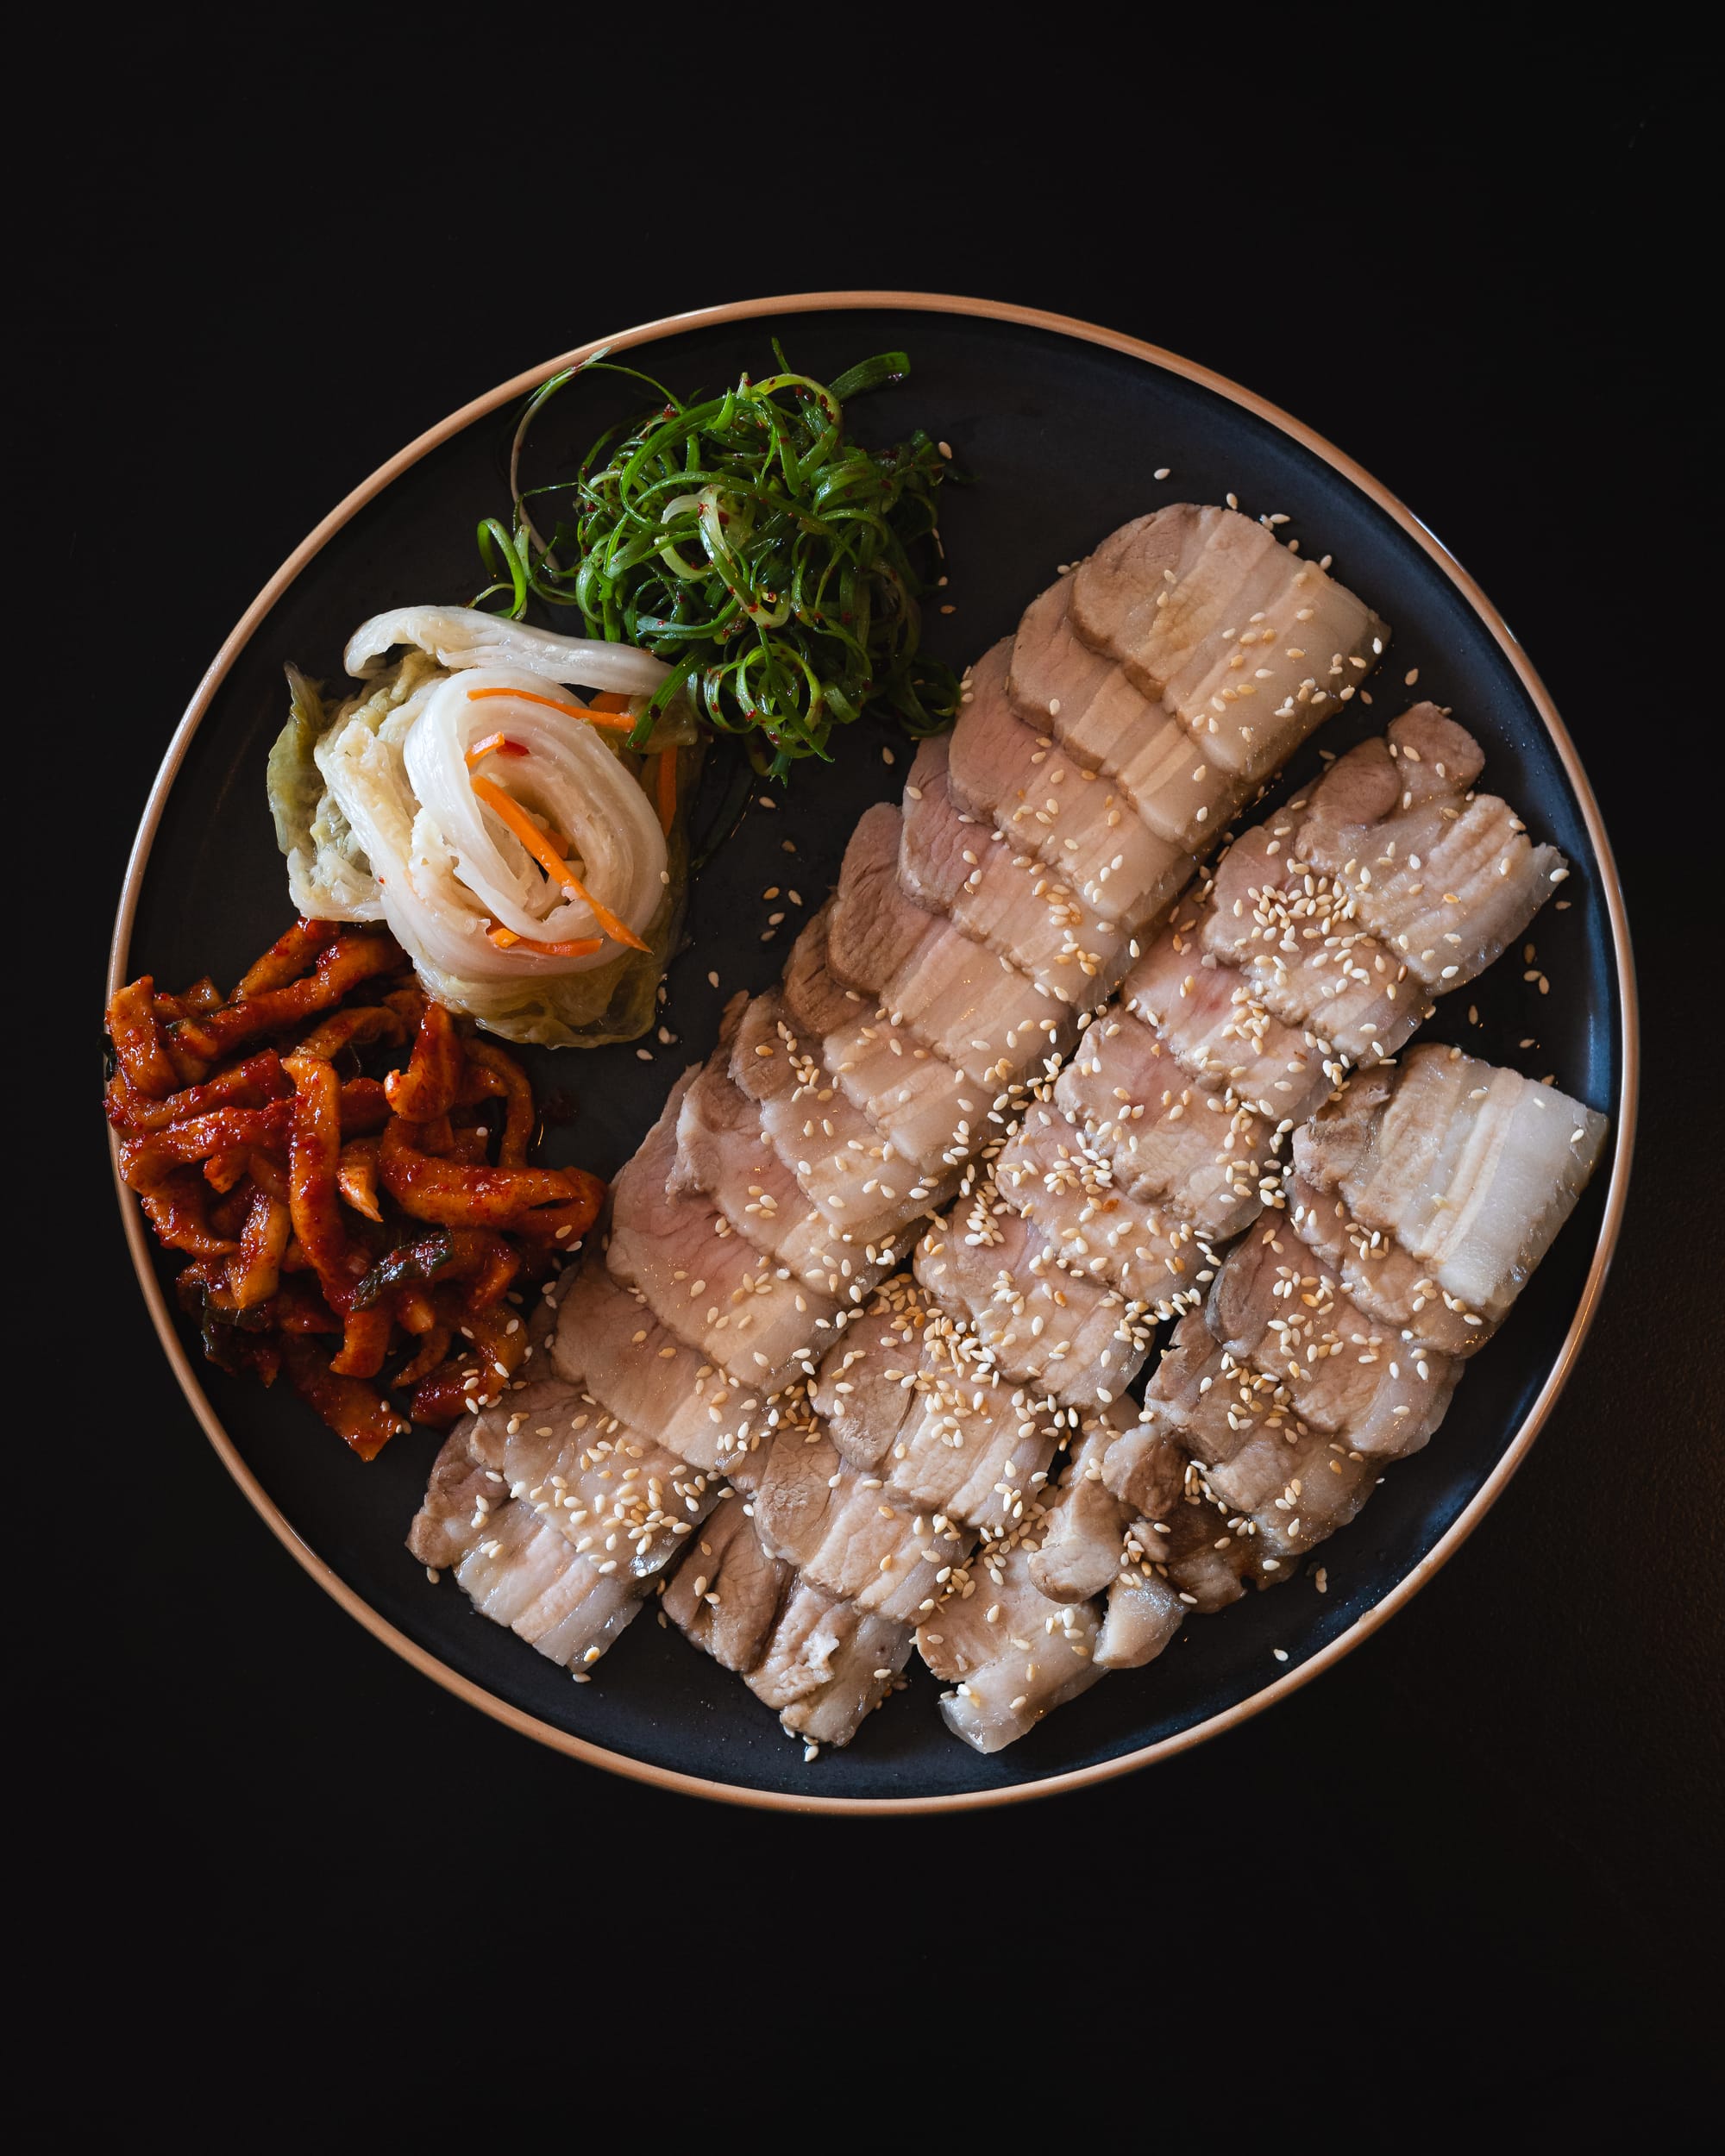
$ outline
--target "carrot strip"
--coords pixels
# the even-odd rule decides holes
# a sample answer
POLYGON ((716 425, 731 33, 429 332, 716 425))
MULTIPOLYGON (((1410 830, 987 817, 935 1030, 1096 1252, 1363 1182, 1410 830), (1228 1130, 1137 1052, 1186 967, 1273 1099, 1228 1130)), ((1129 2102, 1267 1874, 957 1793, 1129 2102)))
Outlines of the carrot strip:
POLYGON ((561 942, 547 942, 519 936, 502 926, 493 926, 486 931, 488 940, 502 950, 519 947, 533 954, 578 958, 591 955, 602 948, 603 937, 576 938, 561 942))
POLYGON ((470 771, 486 756, 492 752, 518 756, 528 755, 528 750, 521 745, 513 742, 500 731, 486 736, 466 752, 464 761, 470 771))
POLYGON ((659 754, 656 775, 656 796, 658 818, 663 832, 668 837, 675 816, 677 794, 676 781, 676 749, 668 747, 659 754))
POLYGON ((604 710, 508 687, 489 687, 467 691, 469 700, 480 700, 490 698, 506 697, 549 708, 587 721, 612 730, 631 731, 636 723, 633 718, 604 710))
POLYGON ((615 940, 639 950, 648 950, 647 944, 612 912, 589 893, 519 805, 494 782, 477 774, 470 780, 476 796, 493 811, 558 887, 580 899, 591 907, 602 929, 615 940))

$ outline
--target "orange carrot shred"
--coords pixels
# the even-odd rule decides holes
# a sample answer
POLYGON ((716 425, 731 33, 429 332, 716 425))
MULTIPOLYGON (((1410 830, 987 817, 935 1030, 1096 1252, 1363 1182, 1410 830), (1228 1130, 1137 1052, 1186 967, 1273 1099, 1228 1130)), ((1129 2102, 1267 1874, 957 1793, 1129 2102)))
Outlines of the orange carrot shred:
POLYGON ((677 794, 676 780, 676 749, 668 747, 659 754, 656 775, 656 793, 658 818, 663 831, 668 836, 675 816, 677 794))
POLYGON ((486 930, 486 938, 499 949, 505 950, 518 947, 537 955, 578 957, 592 955, 602 948, 603 937, 577 938, 561 942, 547 942, 520 936, 498 924, 486 930))
POLYGON ((477 773, 470 780, 476 796, 496 813, 556 886, 584 900, 591 907, 603 931, 615 940, 642 951, 649 948, 624 922, 589 893, 528 815, 500 787, 477 773))
POLYGON ((470 771, 487 755, 495 752, 509 755, 522 756, 530 753, 524 746, 511 740, 500 731, 486 736, 469 748, 465 755, 466 765, 470 771))
POLYGON ((484 687, 467 691, 469 701, 498 697, 511 697, 521 701, 537 705, 586 720, 612 730, 630 731, 636 724, 634 718, 615 714, 597 705, 588 706, 532 693, 505 687, 484 687))

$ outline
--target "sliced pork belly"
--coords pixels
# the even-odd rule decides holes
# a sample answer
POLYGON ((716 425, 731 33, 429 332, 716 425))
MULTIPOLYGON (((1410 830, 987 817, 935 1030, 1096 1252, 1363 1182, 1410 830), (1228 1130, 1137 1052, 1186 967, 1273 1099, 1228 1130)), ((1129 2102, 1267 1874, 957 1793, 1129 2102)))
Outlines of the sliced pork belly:
MULTIPOLYGON (((1366 1228, 1355 1219, 1339 1193, 1324 1192, 1296 1175, 1288 1182, 1287 1215, 1296 1234, 1333 1270, 1356 1306, 1395 1332, 1407 1344, 1452 1356, 1470 1356, 1490 1337, 1494 1326, 1483 1314, 1467 1310, 1460 1299, 1447 1294, 1422 1261, 1410 1257, 1386 1231, 1366 1228)), ((1302 1132, 1294 1138, 1297 1159, 1302 1132)))
POLYGON ((807 1199, 830 1222, 836 1235, 859 1248, 894 1232, 940 1202, 953 1179, 946 1170, 938 1181, 923 1178, 916 1164, 899 1154, 880 1131, 850 1100, 820 1061, 819 1036, 803 1039, 790 1023, 777 993, 755 998, 743 1012, 732 1047, 729 1076, 755 1102, 772 1145, 807 1199))
POLYGON ((899 881, 919 907, 948 915, 957 926, 1068 1004, 1086 1008, 1115 987, 1127 963, 1128 933, 1117 924, 1106 921, 1080 899, 1071 886, 1028 851, 1013 844, 988 820, 964 815, 952 801, 947 782, 949 740, 942 736, 921 743, 906 787, 898 863, 899 881))
POLYGON ((1110 1159, 1119 1185, 1147 1203, 1163 1203, 1210 1239, 1233 1237, 1257 1216, 1276 1175, 1273 1125, 1226 1096, 1225 1084, 1194 1080, 1152 1028, 1123 1008, 1104 1012, 1089 1027, 1056 1083, 1053 1103, 1086 1131, 1088 1142, 1110 1159))
POLYGON ((1070 576, 1058 580, 1027 608, 1013 642, 1007 693, 1017 717, 1040 733, 1051 733, 1073 759, 1112 778, 1151 830, 1189 854, 1199 854, 1216 837, 1248 791, 1246 781, 1208 759, 1189 728, 1158 699, 1147 699, 1114 660, 1084 643, 1071 624, 1071 604, 1076 581, 1070 576))
POLYGON ((1304 1029, 1355 1064, 1370 1064, 1396 1054, 1430 1010, 1423 981, 1410 978, 1408 964, 1359 927, 1352 894, 1328 875, 1289 862, 1281 824, 1251 828, 1234 842, 1216 868, 1214 894, 1201 926, 1205 951, 1242 972, 1259 1000, 1284 1023, 1304 1029))
POLYGON ((1002 642, 977 662, 949 746, 948 787, 959 811, 1000 828, 1007 840, 1075 887, 1081 899, 1110 923, 1144 924, 1159 914, 1188 880, 1194 866, 1189 856, 1149 828, 1117 785, 1054 748, 1051 735, 1026 727, 1013 713, 1006 690, 1010 642, 1002 642))
POLYGON ((913 1638, 909 1628, 800 1582, 791 1589, 759 1660, 744 1680, 763 1702, 779 1712, 781 1727, 807 1743, 840 1746, 849 1742, 869 1714, 881 1703, 908 1658, 913 1638))
POLYGON ((1339 761, 1314 791, 1295 843, 1301 858, 1333 876, 1353 897, 1359 920, 1406 962, 1414 975, 1433 991, 1458 987, 1476 976, 1517 938, 1567 869, 1555 848, 1531 844, 1519 819, 1498 796, 1468 793, 1483 760, 1472 737, 1430 705, 1421 705, 1392 723, 1386 737, 1364 741, 1339 761))
POLYGON ((1339 1190, 1361 1225, 1389 1233, 1468 1313, 1500 1321, 1571 1212, 1600 1156, 1608 1127, 1606 1119, 1552 1087, 1445 1048, 1427 1044, 1411 1050, 1394 1077, 1319 1122, 1301 1158, 1302 1171, 1317 1188, 1339 1190))
POLYGON ((1162 1534, 1182 1496, 1188 1454, 1164 1414, 1153 1405, 1147 1405, 1137 1421, 1129 1422, 1109 1443, 1101 1459, 1102 1479, 1121 1503, 1162 1534))
POLYGON ((455 1577, 480 1613, 509 1627, 548 1658, 565 1666, 596 1660, 641 1607, 639 1585, 622 1573, 607 1575, 586 1556, 578 1555, 562 1533, 524 1504, 511 1502, 494 1515, 489 1533, 461 1557, 455 1577))
POLYGON ((837 1300, 856 1302, 864 1298, 894 1262, 890 1243, 879 1250, 874 1261, 841 1237, 806 1197, 762 1128, 759 1107, 729 1077, 730 1047, 724 1046, 683 1093, 676 1125, 675 1158, 669 1187, 673 1194, 705 1191, 733 1229, 764 1257, 785 1267, 806 1285, 837 1300))
POLYGON ((916 1379, 929 1360, 924 1337, 930 1310, 913 1282, 894 1279, 873 1306, 854 1319, 839 1341, 828 1349, 810 1391, 812 1403, 841 1454, 853 1467, 874 1470, 898 1441, 916 1402, 916 1379))
POLYGON ((891 1501, 879 1476, 861 1476, 846 1463, 824 1432, 782 1431, 766 1453, 751 1503, 756 1531, 768 1551, 796 1566, 801 1577, 828 1594, 856 1602, 859 1610, 912 1622, 937 1600, 953 1568, 963 1564, 975 1538, 948 1521, 901 1509, 891 1501))
POLYGON ((1212 1288, 1206 1316, 1209 1330, 1226 1351, 1288 1388, 1302 1425, 1347 1438, 1351 1448, 1377 1459, 1402 1457, 1421 1447, 1441 1420, 1459 1372, 1453 1359, 1407 1345, 1352 1305, 1327 1267, 1282 1223, 1249 1233, 1226 1260, 1212 1288))
POLYGON ((1153 1324, 1137 1302, 1058 1266, 1057 1250, 1020 1215, 961 1208, 950 1219, 937 1222, 918 1244, 913 1263, 917 1276, 929 1294, 964 1320, 1002 1376, 1015 1382, 1035 1383, 1069 1405, 1094 1408, 1120 1396, 1144 1360, 1153 1324))
POLYGON ((1082 641, 1114 658, 1147 699, 1164 704, 1201 743, 1208 760, 1249 781, 1277 768, 1321 719, 1350 699, 1387 642, 1389 630, 1357 598, 1275 539, 1268 529, 1228 509, 1176 504, 1126 525, 1106 539, 1074 574, 1070 618, 1082 641))
POLYGON ((735 1232, 703 1193, 674 1194, 677 1119, 683 1096, 695 1072, 681 1080, 645 1141, 613 1181, 607 1265, 615 1279, 640 1291, 659 1321, 738 1382, 776 1393, 794 1378, 812 1373, 812 1338, 818 1328, 830 1331, 841 1303, 775 1264, 735 1232))
POLYGON ((982 1140, 988 1114, 1003 1103, 996 1081, 980 1082, 937 1056, 909 1031, 885 1018, 872 1018, 828 1035, 821 1045, 821 1060, 844 1094, 901 1160, 913 1167, 918 1180, 911 1188, 925 1189, 950 1171, 957 1169, 982 1140))
POLYGON ((660 1605, 669 1620, 698 1647, 731 1670, 746 1674, 760 1663, 794 1577, 792 1566, 767 1551, 757 1535, 749 1505, 734 1492, 700 1526, 666 1586, 660 1605))
POLYGON ((1156 1031, 1185 1070, 1227 1091, 1273 1121, 1293 1126, 1312 1113, 1341 1080, 1343 1067, 1313 1032, 1289 1025, 1274 1014, 1247 977, 1205 952, 1202 938, 1210 908, 1201 906, 1195 912, 1183 908, 1181 918, 1156 938, 1125 979, 1121 998, 1127 1009, 1156 1031))
POLYGON ((606 1573, 616 1572, 644 1583, 661 1571, 718 1501, 718 1478, 694 1469, 648 1437, 597 1411, 581 1388, 561 1378, 532 1382, 474 1420, 468 1435, 469 1451, 486 1468, 497 1470, 508 1496, 562 1532, 574 1547, 606 1573))
POLYGON ((950 923, 927 912, 906 895, 899 880, 900 812, 884 803, 866 812, 846 851, 827 932, 827 963, 834 977, 849 987, 866 989, 877 1003, 872 1017, 906 1029, 936 1056, 990 1089, 1009 1082, 1050 1053, 1063 1052, 1072 1038, 1070 1014, 1052 993, 950 923))
MULTIPOLYGON (((1379 1466, 1342 1440, 1320 1435, 1308 1439, 1295 1453, 1283 1445, 1276 1456, 1276 1468, 1252 1510, 1253 1540, 1261 1571, 1288 1576, 1302 1555, 1352 1520, 1377 1485, 1379 1466)), ((1212 1476, 1211 1485, 1226 1503, 1236 1501, 1212 1476)), ((1233 1476, 1239 1463, 1222 1473, 1233 1476)))
POLYGON ((1047 1714, 1085 1689, 1102 1673, 1093 1658, 1101 1628, 1100 1610, 1094 1602, 1058 1603, 1039 1592, 1030 1576, 1031 1555, 1021 1545, 1004 1556, 994 1575, 969 1583, 969 1592, 948 1600, 923 1621, 916 1635, 917 1650, 935 1676, 955 1687, 941 1698, 940 1711, 950 1729, 979 1752, 993 1753, 1026 1733, 1047 1714))
POLYGON ((1241 1598, 1248 1583, 1265 1583, 1258 1560, 1251 1521, 1196 1495, 1182 1502, 1170 1520, 1165 1575, 1182 1606, 1208 1615, 1241 1598))
POLYGON ((421 1506, 410 1527, 406 1546, 417 1561, 435 1570, 452 1569, 488 1531, 489 1515, 505 1501, 507 1493, 499 1474, 473 1457, 465 1422, 452 1431, 436 1457, 421 1506))
MULTIPOLYGON (((1205 1464, 1226 1461, 1263 1431, 1278 1432, 1293 1426, 1297 1419, 1288 1386, 1275 1375, 1263 1373, 1215 1338, 1203 1310, 1189 1312, 1177 1326, 1145 1388, 1145 1413, 1160 1432, 1172 1432, 1187 1454, 1205 1464)), ((1128 1457, 1123 1454, 1120 1473, 1126 1475, 1128 1457)))
POLYGON ((1083 1601, 1103 1594, 1122 1571, 1124 1532, 1131 1515, 1104 1480, 1103 1460, 1113 1444, 1132 1426, 1132 1412, 1129 1402, 1113 1407, 1089 1426, 1072 1451, 1060 1477, 1057 1494, 1047 1508, 1028 1565, 1030 1578, 1039 1592, 1060 1604, 1083 1601))
POLYGON ((553 1357, 559 1373, 580 1386, 597 1407, 633 1429, 646 1431, 691 1466, 735 1476, 775 1414, 760 1388, 743 1386, 660 1324, 643 1299, 615 1281, 601 1263, 587 1263, 561 1296, 553 1357))
POLYGON ((1092 1657, 1100 1671, 1141 1667, 1156 1658, 1171 1641, 1186 1613, 1177 1589, 1149 1563, 1141 1563, 1124 1568, 1107 1590, 1104 1620, 1092 1657))
POLYGON ((1054 1244, 1067 1266, 1103 1280, 1164 1317, 1174 1314, 1185 1298, 1202 1294, 1197 1275, 1216 1262, 1208 1245, 1179 1214, 1122 1190, 1110 1155, 1053 1101, 1032 1100, 993 1165, 1000 1195, 1054 1244))

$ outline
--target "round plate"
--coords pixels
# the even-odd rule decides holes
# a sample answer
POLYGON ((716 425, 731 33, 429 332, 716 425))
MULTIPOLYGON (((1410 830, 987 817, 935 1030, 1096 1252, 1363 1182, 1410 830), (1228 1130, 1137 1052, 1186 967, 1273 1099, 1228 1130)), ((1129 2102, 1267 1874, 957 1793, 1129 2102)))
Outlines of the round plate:
MULTIPOLYGON (((229 981, 282 930, 291 910, 264 797, 264 761, 285 714, 284 661, 336 679, 345 637, 362 617, 398 603, 464 598, 477 585, 476 520, 507 504, 506 458, 516 401, 545 373, 606 345, 684 393, 765 369, 776 335, 796 368, 828 379, 858 358, 901 346, 913 358, 911 381, 852 408, 868 439, 920 427, 950 443, 974 484, 948 488, 942 514, 952 612, 928 611, 927 643, 957 664, 982 654, 1057 572, 1122 521, 1168 501, 1236 498, 1247 513, 1284 512, 1284 528, 1394 625, 1394 644, 1371 691, 1318 737, 1332 751, 1384 724, 1417 693, 1453 708, 1487 750, 1486 782, 1572 862, 1565 912, 1548 906, 1534 928, 1549 995, 1526 983, 1514 954, 1440 1009, 1425 1033, 1543 1076, 1613 1116, 1614 1150, 1502 1332, 1474 1360, 1433 1445, 1393 1471, 1359 1520, 1321 1550, 1327 1593, 1307 1578, 1186 1625, 1157 1664, 1109 1677, 1005 1752, 984 1759, 945 1733, 925 1670, 869 1720, 851 1747, 808 1762, 739 1681, 643 1614, 580 1687, 411 1560, 402 1544, 440 1438, 417 1430, 362 1465, 283 1386, 267 1393, 210 1369, 172 1315, 165 1265, 129 1192, 119 1191, 138 1274, 179 1382, 225 1464, 271 1529, 344 1608, 428 1676, 518 1730, 612 1771, 713 1797, 793 1808, 931 1808, 1008 1801, 1110 1776, 1193 1743, 1268 1705, 1337 1659, 1413 1595, 1478 1522, 1526 1452, 1571 1365, 1596 1303, 1624 1202, 1637 1071, 1633 981, 1621 895, 1593 795, 1551 701, 1498 614, 1438 542, 1383 487, 1312 432, 1247 392, 1170 354, 1087 324, 1001 304, 919 294, 828 293, 752 302, 666 320, 597 342, 495 390, 411 444, 338 507, 273 577, 219 652, 177 732, 152 794, 126 881, 113 948, 112 985, 147 968, 170 987, 208 972, 229 981)), ((866 720, 851 730, 833 768, 800 768, 778 808, 755 807, 697 884, 666 1010, 675 1046, 529 1054, 536 1087, 575 1096, 578 1115, 555 1131, 546 1152, 611 1174, 645 1134, 678 1071, 712 1047, 724 998, 775 980, 797 922, 825 896, 861 809, 898 791, 909 755, 900 736, 866 720), (768 906, 770 884, 799 894, 768 906)), ((533 454, 544 472, 567 469, 601 428, 639 402, 614 376, 576 383, 543 414, 533 454)))

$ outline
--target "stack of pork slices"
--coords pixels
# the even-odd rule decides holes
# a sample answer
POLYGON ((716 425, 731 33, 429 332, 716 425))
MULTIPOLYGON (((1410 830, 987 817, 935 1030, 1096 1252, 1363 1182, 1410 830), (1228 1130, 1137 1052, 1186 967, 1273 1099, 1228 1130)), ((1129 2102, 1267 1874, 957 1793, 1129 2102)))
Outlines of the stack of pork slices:
MULTIPOLYGON (((734 1011, 713 1061, 683 1079, 640 1153, 617 1180, 607 1242, 560 1296, 555 1369, 450 1438, 411 1545, 428 1564, 451 1566, 477 1606, 581 1675, 683 1551, 662 1606, 811 1741, 843 1741, 904 1664, 913 1625, 950 1592, 981 1533, 1008 1544, 1057 1451, 1131 1426, 1124 1387, 1147 1349, 1154 1313, 1181 1307, 1159 1279, 1095 1290, 1088 1324, 1002 1392, 1000 1356, 963 1308, 930 1321, 931 1292, 894 1273, 929 1213, 950 1198, 1124 975, 1226 822, 1321 718, 1349 699, 1388 637, 1365 606, 1265 529, 1231 511, 1180 505, 1127 525, 1032 606, 1018 636, 978 664, 950 740, 924 746, 900 810, 876 809, 858 827, 833 899, 800 939, 781 987, 734 1011), (911 1439, 895 1436, 892 1492, 869 1431, 816 1414, 808 1395, 832 1348, 866 1311, 877 1331, 895 1319, 990 1398, 967 1415, 998 1414, 996 1489, 931 1427, 920 1481, 911 1439)), ((1244 1122, 1238 1157, 1220 1171, 1208 1219, 1264 1169, 1244 1122)), ((1052 1247, 1026 1230, 1031 1292, 1070 1303, 1052 1247)))
POLYGON ((1441 1420, 1464 1358, 1488 1336, 1571 1211, 1603 1146, 1605 1119, 1554 1090, 1442 1048, 1419 1048, 1390 1066, 1438 995, 1472 980, 1520 933, 1566 870, 1552 848, 1534 846, 1504 803, 1473 789, 1483 760, 1471 735, 1424 705, 1343 758, 1312 793, 1243 835, 1123 984, 1120 1005, 1092 1021, 1074 1058, 1029 1106, 971 1200, 925 1238, 916 1263, 925 1282, 958 1275, 978 1332, 982 1294, 1017 1319, 1012 1263, 1028 1223, 1064 1251, 1063 1286, 1129 1278, 1131 1266, 1181 1263, 1178 1223, 1190 1225, 1202 1260, 1192 1296, 1129 1429, 1086 1432, 1055 1492, 1008 1552, 991 1551, 918 1631, 923 1658, 955 1688, 942 1702, 950 1727, 982 1751, 999 1749, 1108 1669, 1139 1664, 1162 1651, 1188 1608, 1220 1608, 1251 1580, 1271 1585, 1359 1508, 1387 1462, 1419 1450, 1441 1420), (1197 1112, 1226 1122, 1251 1166, 1233 1186, 1233 1209, 1199 1234, 1194 1190, 1170 1174, 1164 1140, 1197 1112), (1292 1131, 1289 1189, 1253 1176, 1292 1131))

